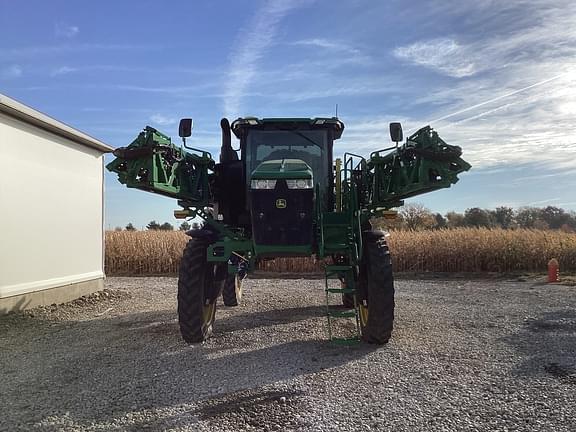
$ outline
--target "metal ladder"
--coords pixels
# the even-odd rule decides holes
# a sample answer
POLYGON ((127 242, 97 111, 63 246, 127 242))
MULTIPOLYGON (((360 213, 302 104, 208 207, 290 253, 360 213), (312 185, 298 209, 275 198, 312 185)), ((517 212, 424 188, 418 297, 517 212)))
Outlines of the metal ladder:
POLYGON ((325 265, 325 283, 326 305, 328 328, 328 337, 331 342, 338 345, 351 345, 359 343, 361 334, 356 291, 354 284, 353 269, 351 265, 325 265), (348 337, 337 337, 333 336, 332 327, 337 320, 354 318, 356 329, 356 333, 348 337), (330 304, 330 294, 352 294, 354 301, 354 309, 343 309, 330 304), (328 281, 334 278, 339 278, 341 274, 345 274, 344 281, 344 285, 340 288, 330 288, 328 281))

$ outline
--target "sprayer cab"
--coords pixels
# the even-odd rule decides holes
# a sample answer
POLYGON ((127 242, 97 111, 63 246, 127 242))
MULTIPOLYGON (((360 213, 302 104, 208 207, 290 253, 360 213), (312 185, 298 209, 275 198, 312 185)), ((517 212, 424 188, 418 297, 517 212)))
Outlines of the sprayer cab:
POLYGON ((344 126, 337 118, 303 118, 273 119, 239 118, 232 123, 231 130, 240 141, 241 158, 245 171, 243 184, 246 190, 246 212, 250 221, 250 227, 255 249, 259 256, 309 255, 313 252, 316 240, 314 236, 315 214, 318 207, 327 208, 333 204, 332 194, 328 193, 333 187, 332 162, 333 144, 334 140, 340 138, 344 126))

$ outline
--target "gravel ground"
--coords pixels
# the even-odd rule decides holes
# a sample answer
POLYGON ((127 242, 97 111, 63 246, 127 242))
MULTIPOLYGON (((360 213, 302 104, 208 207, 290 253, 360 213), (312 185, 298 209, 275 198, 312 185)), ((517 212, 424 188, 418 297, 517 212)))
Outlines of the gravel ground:
POLYGON ((327 343, 321 280, 246 280, 244 304, 237 308, 219 308, 214 337, 203 345, 187 346, 180 340, 175 313, 176 278, 108 278, 106 291, 71 303, 0 317, 0 430, 85 431, 163 430, 184 431, 302 430, 307 431, 427 431, 486 430, 576 431, 576 287, 546 285, 530 282, 491 280, 399 280, 397 284, 397 319, 392 341, 387 346, 336 347, 327 343))

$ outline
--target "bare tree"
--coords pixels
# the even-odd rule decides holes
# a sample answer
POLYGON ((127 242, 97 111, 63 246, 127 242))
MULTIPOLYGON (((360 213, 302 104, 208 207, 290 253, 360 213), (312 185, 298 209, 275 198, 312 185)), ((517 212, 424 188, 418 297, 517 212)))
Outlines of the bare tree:
POLYGON ((412 230, 430 229, 436 224, 436 220, 432 212, 423 205, 419 203, 412 203, 404 206, 400 211, 405 228, 412 230))

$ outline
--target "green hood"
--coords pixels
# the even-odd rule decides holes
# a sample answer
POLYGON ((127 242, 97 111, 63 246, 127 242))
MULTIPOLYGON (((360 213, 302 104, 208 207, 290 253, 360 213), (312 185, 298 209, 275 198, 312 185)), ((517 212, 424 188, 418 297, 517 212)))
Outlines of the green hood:
POLYGON ((283 159, 279 160, 270 160, 262 162, 252 173, 251 179, 312 179, 313 177, 311 167, 303 161, 299 159, 283 159))

